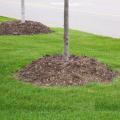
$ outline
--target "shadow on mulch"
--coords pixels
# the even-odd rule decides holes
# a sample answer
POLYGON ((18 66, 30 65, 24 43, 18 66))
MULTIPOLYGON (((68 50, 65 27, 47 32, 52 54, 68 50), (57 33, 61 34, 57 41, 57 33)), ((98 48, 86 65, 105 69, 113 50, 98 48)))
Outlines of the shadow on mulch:
POLYGON ((0 35, 27 35, 34 34, 51 33, 52 31, 53 30, 49 30, 51 29, 45 25, 41 24, 43 23, 32 21, 25 21, 25 23, 20 23, 22 22, 18 20, 16 21, 4 22, 0 23, 0 35))
POLYGON ((119 73, 110 69, 107 65, 97 61, 97 60, 85 56, 81 57, 75 56, 70 56, 69 60, 66 64, 64 61, 64 60, 63 56, 59 56, 55 55, 57 56, 46 56, 35 61, 28 65, 22 70, 17 73, 17 78, 27 82, 34 83, 32 84, 43 86, 69 86, 84 85, 91 82, 96 82, 107 83, 112 81, 113 79, 113 78, 117 77, 119 73))

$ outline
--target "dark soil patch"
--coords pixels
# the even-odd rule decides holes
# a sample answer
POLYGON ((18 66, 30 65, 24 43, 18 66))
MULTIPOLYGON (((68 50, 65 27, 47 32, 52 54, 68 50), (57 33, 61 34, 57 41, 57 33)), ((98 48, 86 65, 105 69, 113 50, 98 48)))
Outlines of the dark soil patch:
POLYGON ((23 35, 27 34, 25 35, 30 34, 37 34, 44 33, 48 33, 52 32, 49 27, 46 27, 48 26, 41 24, 43 23, 31 21, 26 21, 25 23, 21 23, 21 21, 11 21, 9 22, 4 22, 0 23, 0 35, 11 35, 9 34, 16 35, 23 35))
POLYGON ((112 79, 118 75, 118 73, 108 68, 106 64, 101 63, 94 59, 87 57, 81 57, 71 56, 68 63, 64 63, 64 60, 62 56, 47 56, 45 57, 38 59, 40 60, 34 61, 24 69, 20 71, 18 75, 19 79, 21 79, 25 81, 30 82, 34 84, 45 86, 57 86, 76 85, 82 85, 86 84, 90 82, 108 82, 112 81, 112 79))

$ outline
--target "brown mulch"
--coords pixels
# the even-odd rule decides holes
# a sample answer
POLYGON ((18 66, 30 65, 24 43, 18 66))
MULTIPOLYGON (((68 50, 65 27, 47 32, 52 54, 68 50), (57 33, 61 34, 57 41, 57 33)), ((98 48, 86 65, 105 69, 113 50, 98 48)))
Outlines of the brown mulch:
POLYGON ((21 21, 11 21, 9 22, 4 22, 0 23, 0 35, 11 35, 9 34, 14 35, 22 35, 33 34, 48 33, 52 32, 49 27, 46 27, 48 26, 41 24, 43 23, 31 21, 26 21, 25 23, 21 23, 21 21))
POLYGON ((19 72, 17 77, 22 80, 38 85, 45 86, 59 86, 80 85, 84 85, 91 82, 103 82, 101 83, 111 82, 113 78, 117 76, 118 74, 117 72, 110 69, 105 64, 101 63, 94 59, 87 57, 81 57, 71 56, 68 62, 66 64, 62 56, 46 56, 42 58, 41 58, 36 61, 34 61, 29 65, 19 72))

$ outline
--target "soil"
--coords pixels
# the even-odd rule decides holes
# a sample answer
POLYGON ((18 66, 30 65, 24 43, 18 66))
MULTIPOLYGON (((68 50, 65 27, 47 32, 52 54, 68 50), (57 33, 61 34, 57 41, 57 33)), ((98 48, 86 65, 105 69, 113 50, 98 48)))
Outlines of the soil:
POLYGON ((75 56, 70 56, 69 60, 68 62, 64 62, 63 56, 46 56, 44 57, 32 62, 31 64, 27 66, 22 70, 18 73, 18 78, 27 82, 29 82, 37 85, 46 86, 66 86, 75 85, 73 86, 80 85, 84 85, 91 82, 101 82, 103 83, 110 82, 114 79, 113 78, 117 76, 118 74, 117 72, 112 70, 108 68, 108 66, 92 58, 87 57, 85 56, 81 57, 75 56))
POLYGON ((11 21, 9 22, 4 22, 0 23, 0 35, 8 35, 12 34, 13 35, 22 35, 33 34, 48 33, 52 32, 49 27, 46 27, 48 26, 41 24, 43 23, 31 21, 25 21, 25 23, 21 23, 21 21, 11 21))

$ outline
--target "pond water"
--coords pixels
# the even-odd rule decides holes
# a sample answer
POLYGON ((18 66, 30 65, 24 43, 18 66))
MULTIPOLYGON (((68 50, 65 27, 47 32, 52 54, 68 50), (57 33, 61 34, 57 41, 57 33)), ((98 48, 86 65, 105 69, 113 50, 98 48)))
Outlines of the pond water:
MULTIPOLYGON (((120 0, 70 0, 70 28, 77 29, 83 31, 107 36, 118 37, 120 38, 120 0)), ((39 21, 50 26, 61 27, 63 27, 63 8, 64 0, 25 0, 26 2, 26 19, 35 20, 39 21)), ((0 0, 0 15, 6 16, 19 18, 21 17, 20 12, 20 1, 22 0, 0 0)))

